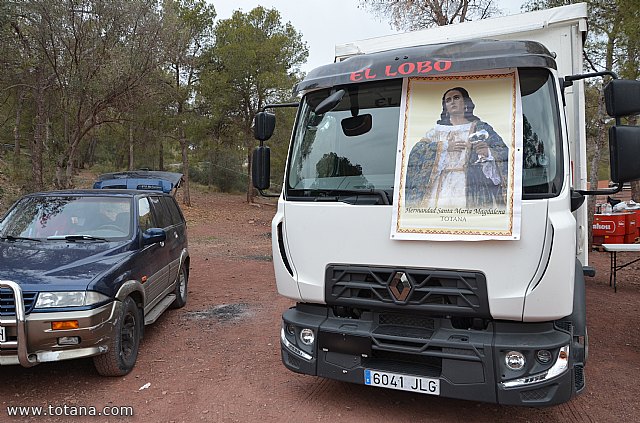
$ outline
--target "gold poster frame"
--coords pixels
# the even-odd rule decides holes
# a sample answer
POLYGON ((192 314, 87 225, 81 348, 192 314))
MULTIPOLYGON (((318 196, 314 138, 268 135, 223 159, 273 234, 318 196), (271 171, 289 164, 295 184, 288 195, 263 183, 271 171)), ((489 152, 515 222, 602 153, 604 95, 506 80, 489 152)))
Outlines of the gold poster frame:
POLYGON ((415 240, 517 240, 520 235, 522 155, 522 117, 518 75, 516 69, 506 69, 491 72, 433 77, 414 77, 404 79, 399 127, 398 144, 394 199, 394 209, 391 238, 415 240), (482 127, 490 145, 489 151, 499 150, 498 154, 488 154, 488 160, 481 164, 463 161, 461 167, 443 168, 447 155, 462 158, 451 151, 452 139, 466 142, 466 158, 471 156, 473 142, 468 140, 480 132, 472 132, 482 127), (443 92, 452 91, 459 87, 466 111, 469 104, 477 115, 470 113, 469 123, 445 126, 440 124, 448 113, 443 92), (479 194, 470 188, 471 175, 472 165, 476 176, 480 167, 496 183, 483 191, 493 193, 492 207, 470 207, 469 205, 487 204, 490 194, 479 194), (432 161, 422 158, 416 161, 408 157, 418 148, 430 150, 432 161), (425 190, 420 203, 414 203, 415 192, 425 190), (458 203, 458 207, 437 207, 438 202, 450 205, 458 203), (432 127, 418 142, 419 132, 432 127), (434 185, 434 174, 438 179, 438 187, 434 185), (439 113, 440 118, 434 126, 434 120, 439 113), (502 197, 495 194, 498 186, 502 197), (437 106, 433 104, 435 98, 439 98, 437 106), (463 199, 461 185, 465 186, 463 199), (409 173, 412 181, 406 181, 409 173), (460 90, 468 92, 465 97, 460 90), (480 196, 485 203, 479 203, 480 196), (434 223, 440 217, 441 223, 434 223))

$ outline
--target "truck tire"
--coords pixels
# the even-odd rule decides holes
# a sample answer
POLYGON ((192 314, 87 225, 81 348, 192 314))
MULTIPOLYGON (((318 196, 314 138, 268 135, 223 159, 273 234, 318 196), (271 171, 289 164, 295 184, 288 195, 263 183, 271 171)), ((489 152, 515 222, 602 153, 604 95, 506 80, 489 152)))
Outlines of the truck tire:
POLYGON ((176 297, 172 303, 170 307, 174 309, 183 308, 186 304, 187 300, 188 276, 188 272, 186 268, 187 263, 183 263, 181 267, 177 277, 175 289, 173 293, 176 297))
POLYGON ((103 376, 122 376, 127 374, 132 370, 136 363, 143 326, 143 318, 141 310, 137 307, 136 303, 131 297, 127 297, 124 301, 120 315, 115 323, 114 332, 108 345, 108 351, 93 358, 94 365, 98 373, 103 376))

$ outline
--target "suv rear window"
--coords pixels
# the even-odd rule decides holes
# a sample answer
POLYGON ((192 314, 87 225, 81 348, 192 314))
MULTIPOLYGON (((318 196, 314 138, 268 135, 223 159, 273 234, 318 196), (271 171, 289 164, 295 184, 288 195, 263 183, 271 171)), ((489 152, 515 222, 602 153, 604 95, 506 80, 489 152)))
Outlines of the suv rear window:
POLYGON ((172 226, 171 216, 163 201, 161 201, 161 197, 149 197, 149 198, 158 226, 162 228, 166 228, 172 226))
POLYGON ((178 207, 174 198, 170 197, 161 197, 161 200, 169 211, 170 216, 172 221, 174 225, 181 224, 184 220, 181 212, 178 207))

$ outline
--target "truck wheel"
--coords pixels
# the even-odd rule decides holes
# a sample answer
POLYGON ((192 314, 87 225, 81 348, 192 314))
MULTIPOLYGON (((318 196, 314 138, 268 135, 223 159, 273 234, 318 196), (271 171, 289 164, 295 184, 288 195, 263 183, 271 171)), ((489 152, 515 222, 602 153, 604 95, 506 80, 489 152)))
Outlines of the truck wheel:
POLYGON ((105 376, 120 376, 125 375, 132 370, 136 362, 143 327, 141 310, 137 306, 135 302, 131 297, 127 297, 124 301, 121 313, 114 325, 114 332, 108 345, 108 351, 104 354, 93 357, 95 367, 99 374, 105 376))
POLYGON ((186 263, 183 263, 177 278, 174 292, 173 292, 176 297, 170 307, 175 309, 184 307, 187 301, 187 297, 188 273, 186 267, 186 263))

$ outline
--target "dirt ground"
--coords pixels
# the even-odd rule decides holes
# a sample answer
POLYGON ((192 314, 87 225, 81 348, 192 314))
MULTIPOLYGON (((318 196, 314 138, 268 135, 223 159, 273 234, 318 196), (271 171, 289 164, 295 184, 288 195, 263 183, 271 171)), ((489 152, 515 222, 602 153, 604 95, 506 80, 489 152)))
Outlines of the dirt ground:
POLYGON ((479 422, 635 422, 640 420, 640 284, 636 264, 619 272, 617 294, 609 286, 608 253, 594 251, 590 257, 598 276, 587 279, 590 360, 586 368, 587 388, 585 393, 566 404, 543 409, 498 406, 470 401, 460 401, 345 383, 295 374, 285 369, 280 360, 279 333, 281 312, 293 304, 276 293, 270 250, 270 221, 275 211, 274 203, 246 204, 243 196, 193 193, 193 207, 184 210, 188 220, 192 261, 188 305, 182 309, 169 311, 146 330, 136 368, 126 377, 106 378, 98 376, 89 360, 42 364, 33 368, 7 367, 0 368, 0 421, 105 422, 125 421, 142 422, 411 422, 419 421, 444 422, 470 421, 479 422), (106 407, 132 406, 134 417, 7 417, 7 406, 51 406, 60 411, 64 406, 106 407))

